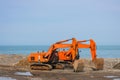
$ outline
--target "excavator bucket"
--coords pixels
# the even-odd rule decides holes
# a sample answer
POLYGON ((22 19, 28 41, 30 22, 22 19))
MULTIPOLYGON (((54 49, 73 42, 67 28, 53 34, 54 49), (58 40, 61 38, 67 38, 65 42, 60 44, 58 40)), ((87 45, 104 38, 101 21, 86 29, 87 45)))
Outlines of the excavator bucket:
POLYGON ((73 64, 74 72, 82 72, 84 69, 84 61, 80 59, 79 60, 75 60, 73 64))
POLYGON ((102 58, 96 58, 93 62, 95 67, 92 67, 93 70, 103 70, 104 66, 104 59, 102 58))

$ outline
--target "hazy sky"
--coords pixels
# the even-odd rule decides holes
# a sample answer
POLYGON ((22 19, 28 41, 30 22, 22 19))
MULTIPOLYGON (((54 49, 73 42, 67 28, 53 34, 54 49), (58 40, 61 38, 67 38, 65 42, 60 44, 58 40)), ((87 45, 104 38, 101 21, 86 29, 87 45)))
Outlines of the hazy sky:
POLYGON ((60 40, 68 39, 74 37, 80 40, 93 38, 96 42, 97 44, 102 45, 116 45, 116 44, 120 45, 120 0, 0 0, 0 45, 48 45, 60 40))

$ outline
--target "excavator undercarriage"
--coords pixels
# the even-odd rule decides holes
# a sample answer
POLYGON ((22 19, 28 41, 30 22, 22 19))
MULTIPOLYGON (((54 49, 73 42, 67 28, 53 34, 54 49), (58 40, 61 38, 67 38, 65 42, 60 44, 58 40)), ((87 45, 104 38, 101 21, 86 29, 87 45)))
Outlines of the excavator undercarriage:
MULTIPOLYGON (((85 63, 83 59, 77 59, 79 60, 75 60, 72 64, 72 62, 61 62, 53 64, 39 63, 34 63, 30 65, 30 69, 33 70, 46 70, 59 69, 74 69, 74 72, 80 72, 84 71, 85 65, 85 63)), ((104 59, 102 58, 97 58, 96 60, 91 63, 94 65, 89 65, 90 68, 95 71, 99 70, 103 70, 104 66, 104 59)))

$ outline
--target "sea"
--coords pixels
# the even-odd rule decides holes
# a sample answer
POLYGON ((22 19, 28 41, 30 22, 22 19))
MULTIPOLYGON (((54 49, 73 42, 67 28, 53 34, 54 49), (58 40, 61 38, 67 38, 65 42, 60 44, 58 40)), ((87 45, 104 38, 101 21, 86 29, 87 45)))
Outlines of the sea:
MULTIPOLYGON (((28 55, 32 52, 36 52, 39 51, 40 52, 44 50, 45 51, 47 51, 48 50, 50 46, 46 45, 26 45, 22 46, 24 45, 21 45, 17 46, 0 46, 0 54, 21 54, 28 55)), ((98 45, 97 48, 97 57, 108 58, 120 58, 120 45, 98 45)), ((91 58, 91 56, 90 49, 79 49, 79 54, 81 58, 91 58)))

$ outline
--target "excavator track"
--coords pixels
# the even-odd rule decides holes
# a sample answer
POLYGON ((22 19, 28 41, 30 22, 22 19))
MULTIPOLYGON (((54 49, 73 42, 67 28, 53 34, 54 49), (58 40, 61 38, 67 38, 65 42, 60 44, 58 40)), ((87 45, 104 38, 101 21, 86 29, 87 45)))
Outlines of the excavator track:
POLYGON ((48 64, 46 64, 34 63, 35 64, 31 64, 30 67, 31 70, 52 70, 52 66, 48 64))

